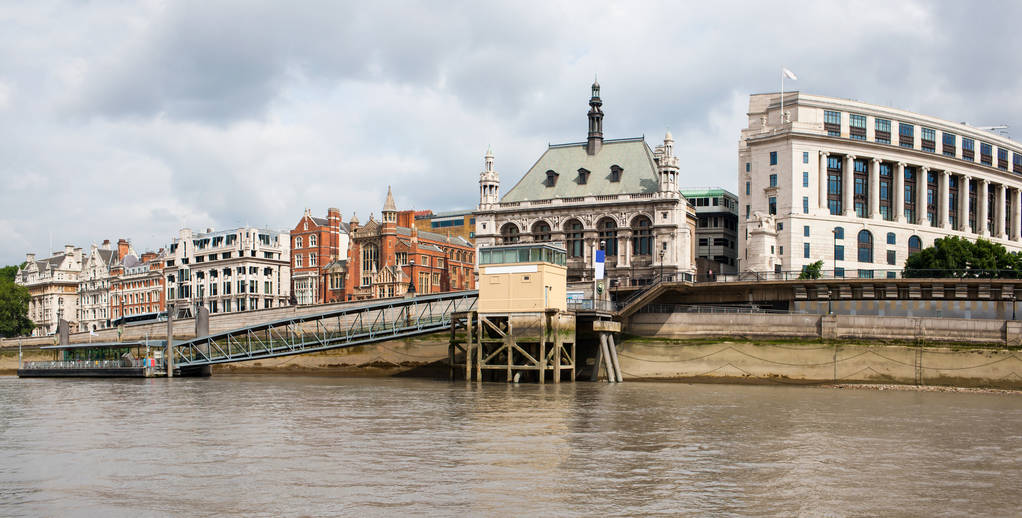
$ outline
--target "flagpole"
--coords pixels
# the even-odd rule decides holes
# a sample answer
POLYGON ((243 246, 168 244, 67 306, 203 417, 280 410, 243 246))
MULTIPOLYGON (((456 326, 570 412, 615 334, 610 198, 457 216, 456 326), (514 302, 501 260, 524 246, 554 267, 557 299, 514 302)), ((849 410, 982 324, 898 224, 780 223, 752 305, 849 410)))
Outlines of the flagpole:
POLYGON ((784 121, 783 98, 784 100, 784 80, 785 76, 784 72, 784 68, 782 66, 781 77, 780 104, 780 125, 783 125, 784 121))

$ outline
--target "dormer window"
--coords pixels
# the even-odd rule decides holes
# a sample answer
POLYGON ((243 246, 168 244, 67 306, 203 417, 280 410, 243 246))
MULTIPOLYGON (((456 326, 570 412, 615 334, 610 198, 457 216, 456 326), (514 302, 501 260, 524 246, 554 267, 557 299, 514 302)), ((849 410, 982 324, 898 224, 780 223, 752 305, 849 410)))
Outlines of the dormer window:
POLYGON ((545 185, 548 187, 554 187, 556 184, 559 174, 552 170, 548 170, 546 173, 546 178, 545 185))
POLYGON ((588 178, 590 174, 590 171, 584 168, 580 168, 578 171, 578 184, 582 185, 587 183, 588 178))
POLYGON ((611 167, 610 182, 618 182, 620 181, 623 170, 620 166, 616 165, 612 165, 611 167))

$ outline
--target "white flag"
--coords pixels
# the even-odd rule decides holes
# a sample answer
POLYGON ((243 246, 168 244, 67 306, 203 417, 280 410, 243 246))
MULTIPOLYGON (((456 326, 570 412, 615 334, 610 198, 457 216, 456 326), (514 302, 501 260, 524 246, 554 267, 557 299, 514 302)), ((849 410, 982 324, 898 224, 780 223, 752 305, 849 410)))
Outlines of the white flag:
POLYGON ((91 328, 89 332, 90 336, 97 336, 97 333, 92 329, 91 328))
POLYGON ((784 67, 782 67, 782 71, 783 75, 792 80, 797 80, 796 76, 793 72, 788 69, 784 67))

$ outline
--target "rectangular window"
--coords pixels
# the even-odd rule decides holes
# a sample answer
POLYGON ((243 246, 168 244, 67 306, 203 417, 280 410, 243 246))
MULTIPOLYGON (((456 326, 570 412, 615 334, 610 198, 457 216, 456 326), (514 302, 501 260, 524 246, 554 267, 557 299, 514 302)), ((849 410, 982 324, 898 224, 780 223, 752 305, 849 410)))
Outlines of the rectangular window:
POLYGON ((943 132, 942 137, 942 155, 954 157, 956 153, 956 142, 957 138, 955 134, 943 132))
POLYGON ((980 162, 984 165, 992 166, 992 148, 991 144, 985 143, 980 143, 980 162))
POLYGON ((769 157, 769 164, 772 165, 777 165, 777 152, 775 151, 771 151, 769 157))
POLYGON ((769 176, 769 187, 777 187, 777 174, 772 174, 770 175, 769 176))
POLYGON ((803 233, 804 237, 809 237, 810 235, 810 226, 806 225, 805 225, 803 229, 803 233))
POLYGON ((748 182, 748 180, 745 184, 745 193, 747 196, 751 194, 751 182, 748 182))
POLYGON ((899 124, 899 144, 901 147, 914 148, 914 126, 903 122, 899 124))
POLYGON ((1013 155, 1013 166, 1012 170, 1016 173, 1022 173, 1022 154, 1015 152, 1013 155))
POLYGON ((708 246, 708 238, 699 238, 698 243, 699 246, 708 246))
POLYGON ((803 152, 803 162, 804 164, 808 164, 809 162, 809 152, 803 152))
POLYGON ((776 197, 772 196, 768 198, 768 213, 771 215, 776 215, 776 197))
POLYGON ((803 187, 809 187, 809 173, 806 171, 804 171, 802 181, 803 187))
POLYGON ((751 168, 751 163, 747 162, 746 162, 745 166, 745 170, 746 172, 750 172, 751 168))
POLYGON ((841 112, 825 110, 824 115, 824 127, 827 132, 828 136, 840 137, 841 112))
POLYGON ((879 143, 890 144, 891 142, 891 136, 890 132, 891 128, 891 120, 879 119, 875 119, 875 142, 879 143))
POLYGON ((962 160, 974 161, 974 140, 962 137, 962 160))
POLYGON ((835 277, 838 278, 844 278, 845 274, 845 269, 841 267, 836 267, 835 270, 835 277))
POLYGON ((804 195, 802 199, 803 213, 805 214, 809 214, 809 197, 805 196, 804 195))
POLYGON ((751 213, 751 207, 750 205, 746 205, 746 219, 748 219, 750 217, 751 213))
POLYGON ((803 245, 803 257, 807 259, 810 258, 810 243, 808 242, 804 242, 803 245))
POLYGON ((834 245, 834 252, 835 260, 842 261, 844 260, 844 245, 834 245))
POLYGON ((921 130, 921 150, 929 152, 935 152, 935 130, 931 128, 927 128, 923 127, 921 130))
POLYGON ((1002 148, 998 148, 998 168, 1004 170, 1008 170, 1008 153, 1007 149, 1002 148))
POLYGON ((849 133, 850 138, 858 140, 866 140, 866 115, 850 114, 849 133))

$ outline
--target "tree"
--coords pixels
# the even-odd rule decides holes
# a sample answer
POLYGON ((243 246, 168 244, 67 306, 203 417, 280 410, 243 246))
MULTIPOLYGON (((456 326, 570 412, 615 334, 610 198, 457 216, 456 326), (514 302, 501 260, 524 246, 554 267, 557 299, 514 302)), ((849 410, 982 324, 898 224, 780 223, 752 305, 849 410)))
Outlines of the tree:
POLYGON ((1022 263, 1018 254, 1008 252, 1003 246, 981 238, 974 242, 955 236, 935 239, 934 245, 911 256, 905 262, 904 277, 1018 277, 1022 263))
POLYGON ((29 304, 31 298, 27 288, 16 284, 5 277, 0 277, 0 336, 7 338, 11 337, 28 335, 36 325, 27 317, 29 304))
POLYGON ((798 278, 799 280, 816 279, 820 279, 823 265, 823 261, 820 260, 813 263, 804 266, 804 267, 798 278))
POLYGON ((0 268, 0 280, 6 280, 12 282, 14 282, 16 274, 19 268, 15 265, 11 265, 0 268))

